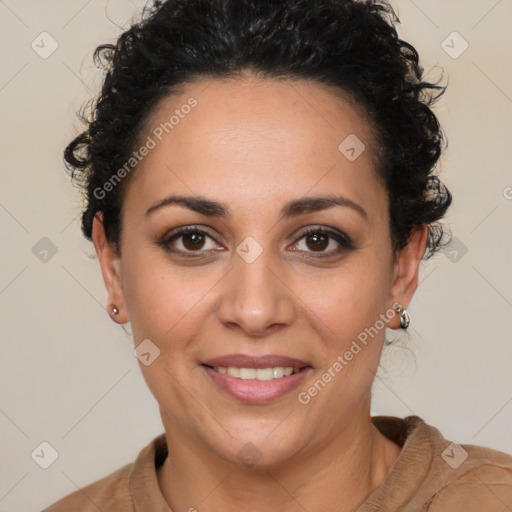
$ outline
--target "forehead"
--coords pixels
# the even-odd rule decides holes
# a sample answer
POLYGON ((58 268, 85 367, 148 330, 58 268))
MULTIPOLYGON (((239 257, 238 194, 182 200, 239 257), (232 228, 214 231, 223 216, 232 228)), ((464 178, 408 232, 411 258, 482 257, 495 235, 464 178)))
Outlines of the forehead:
POLYGON ((148 118, 141 141, 153 140, 153 147, 140 162, 133 174, 126 200, 134 199, 143 206, 162 197, 167 192, 225 198, 228 192, 231 202, 242 204, 258 200, 261 204, 269 200, 269 191, 275 199, 283 200, 309 192, 331 193, 336 189, 360 202, 366 196, 382 193, 381 184, 375 171, 376 163, 370 124, 349 97, 332 88, 310 81, 286 79, 264 79, 248 76, 228 79, 201 79, 183 86, 179 93, 164 98, 148 118))

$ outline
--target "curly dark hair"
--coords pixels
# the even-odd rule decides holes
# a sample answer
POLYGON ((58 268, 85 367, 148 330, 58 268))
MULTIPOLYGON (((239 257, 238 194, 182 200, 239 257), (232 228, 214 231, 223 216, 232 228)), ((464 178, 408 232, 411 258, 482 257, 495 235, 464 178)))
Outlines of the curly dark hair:
POLYGON ((83 192, 85 204, 82 214, 82 231, 87 240, 92 240, 92 223, 97 212, 102 212, 107 237, 120 256, 121 210, 123 195, 129 176, 106 194, 95 194, 129 159, 152 111, 161 99, 177 91, 179 87, 201 77, 226 78, 250 70, 262 77, 304 79, 334 87, 349 94, 370 121, 378 145, 378 173, 388 190, 391 243, 394 255, 406 245, 415 227, 428 224, 427 259, 442 247, 446 230, 439 222, 452 202, 451 194, 434 172, 446 139, 430 106, 444 93, 446 87, 422 80, 423 72, 416 49, 398 37, 394 24, 401 21, 386 0, 157 0, 144 8, 141 19, 120 35, 116 43, 99 45, 94 52, 94 62, 106 71, 101 91, 88 118, 81 111, 78 116, 88 127, 65 148, 64 157, 67 169, 83 192))

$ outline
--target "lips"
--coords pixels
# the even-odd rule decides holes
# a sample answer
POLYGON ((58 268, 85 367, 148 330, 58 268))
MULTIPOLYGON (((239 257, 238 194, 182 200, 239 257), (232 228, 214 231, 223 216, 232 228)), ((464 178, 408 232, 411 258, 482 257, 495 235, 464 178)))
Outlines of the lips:
POLYGON ((269 381, 249 380, 242 380, 229 375, 220 373, 206 365, 201 366, 210 382, 214 384, 216 389, 239 402, 249 404, 266 404, 283 398, 301 386, 311 373, 313 371, 311 367, 306 367, 291 375, 269 381))
POLYGON ((297 370, 312 366, 306 362, 297 359, 279 355, 272 355, 252 356, 245 354, 231 354, 229 355, 219 356, 205 361, 201 364, 214 368, 215 367, 227 367, 250 368, 258 369, 259 368, 284 367, 290 367, 297 370))
POLYGON ((255 404, 270 403, 283 397, 299 387, 314 369, 307 362, 285 356, 271 354, 259 356, 253 356, 245 354, 230 354, 206 360, 200 365, 212 383, 220 390, 240 402, 255 404))

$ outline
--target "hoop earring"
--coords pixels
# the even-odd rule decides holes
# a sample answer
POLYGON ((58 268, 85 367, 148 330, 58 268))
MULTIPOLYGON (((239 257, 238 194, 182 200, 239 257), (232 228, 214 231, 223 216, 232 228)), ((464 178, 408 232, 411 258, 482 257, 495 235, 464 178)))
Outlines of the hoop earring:
POLYGON ((410 317, 406 309, 402 308, 402 305, 398 305, 394 308, 399 316, 400 322, 400 327, 403 329, 407 329, 410 323, 410 317))
POLYGON ((116 315, 120 312, 119 311, 115 304, 110 304, 111 309, 111 313, 110 314, 115 316, 116 315))

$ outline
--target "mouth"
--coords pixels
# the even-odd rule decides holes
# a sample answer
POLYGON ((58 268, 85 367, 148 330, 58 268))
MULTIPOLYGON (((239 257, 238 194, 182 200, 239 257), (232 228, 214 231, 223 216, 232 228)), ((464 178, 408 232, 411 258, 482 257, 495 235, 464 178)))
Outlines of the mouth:
POLYGON ((281 356, 267 356, 255 357, 238 354, 223 356, 206 361, 200 365, 220 390, 239 401, 247 403, 266 403, 274 401, 284 396, 300 385, 309 373, 313 370, 312 366, 303 361, 281 356))

